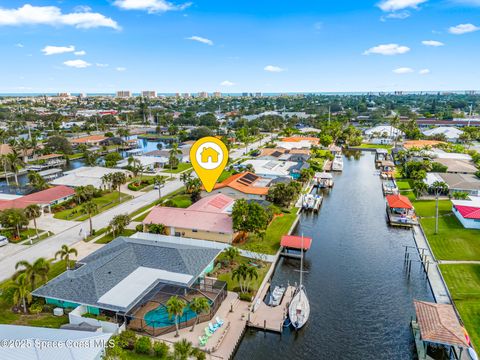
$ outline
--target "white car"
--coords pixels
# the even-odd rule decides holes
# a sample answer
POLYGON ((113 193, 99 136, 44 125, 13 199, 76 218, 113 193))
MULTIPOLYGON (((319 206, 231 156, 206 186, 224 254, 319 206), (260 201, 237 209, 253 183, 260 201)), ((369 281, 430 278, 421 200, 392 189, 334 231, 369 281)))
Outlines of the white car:
POLYGON ((0 234, 0 247, 3 246, 7 245, 9 242, 8 238, 4 236, 1 236, 0 234))

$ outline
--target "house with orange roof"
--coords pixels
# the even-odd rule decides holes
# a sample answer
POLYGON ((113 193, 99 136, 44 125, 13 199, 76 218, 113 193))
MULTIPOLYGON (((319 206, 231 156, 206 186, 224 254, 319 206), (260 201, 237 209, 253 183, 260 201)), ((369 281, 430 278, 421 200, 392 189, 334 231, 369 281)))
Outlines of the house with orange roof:
POLYGON ((98 146, 104 141, 108 138, 102 135, 89 135, 91 136, 87 136, 76 138, 69 141, 74 145, 76 145, 83 144, 93 146, 98 146))
POLYGON ((417 148, 422 149, 426 147, 433 147, 440 144, 446 144, 446 142, 434 140, 408 140, 403 143, 403 148, 408 149, 417 148))
MULTIPOLYGON (((235 199, 246 199, 265 200, 268 193, 270 182, 271 184, 272 179, 263 178, 253 173, 247 171, 233 175, 221 182, 216 184, 210 194, 223 194, 235 199)), ((202 191, 202 197, 209 193, 202 191)))

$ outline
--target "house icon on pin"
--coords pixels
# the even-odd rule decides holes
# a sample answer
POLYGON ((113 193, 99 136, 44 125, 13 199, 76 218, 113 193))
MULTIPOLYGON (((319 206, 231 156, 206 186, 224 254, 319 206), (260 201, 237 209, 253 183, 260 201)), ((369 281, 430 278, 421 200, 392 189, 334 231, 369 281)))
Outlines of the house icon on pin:
POLYGON ((213 149, 209 147, 207 147, 203 149, 201 155, 201 162, 204 163, 208 163, 209 161, 209 159, 211 159, 210 161, 214 163, 218 162, 218 159, 219 153, 213 149))

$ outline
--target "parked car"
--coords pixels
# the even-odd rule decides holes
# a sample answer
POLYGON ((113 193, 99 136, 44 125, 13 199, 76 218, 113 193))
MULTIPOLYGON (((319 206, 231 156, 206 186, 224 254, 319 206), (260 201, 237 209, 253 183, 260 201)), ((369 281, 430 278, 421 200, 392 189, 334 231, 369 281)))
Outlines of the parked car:
POLYGON ((4 236, 1 236, 0 234, 0 247, 3 246, 7 245, 9 242, 8 238, 4 236))

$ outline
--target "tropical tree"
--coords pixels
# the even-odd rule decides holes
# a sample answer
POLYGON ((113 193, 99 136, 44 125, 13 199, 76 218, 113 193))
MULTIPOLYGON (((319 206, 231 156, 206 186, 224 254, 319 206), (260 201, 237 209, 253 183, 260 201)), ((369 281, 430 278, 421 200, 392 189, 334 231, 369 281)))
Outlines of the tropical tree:
POLYGON ((246 239, 249 232, 253 232, 259 234, 266 229, 268 222, 268 216, 266 212, 258 203, 254 202, 249 203, 244 199, 240 199, 235 202, 232 211, 232 216, 233 228, 236 232, 240 232, 242 239, 246 239))
POLYGON ((13 290, 13 301, 16 306, 21 304, 23 308, 24 313, 27 313, 27 303, 30 303, 32 300, 32 295, 29 289, 30 286, 27 275, 25 273, 21 273, 9 287, 13 290))
POLYGON ((149 224, 148 227, 148 232, 154 234, 166 234, 166 229, 165 225, 161 224, 149 224))
POLYGON ((106 173, 108 174, 104 174, 101 178, 102 184, 104 188, 107 188, 108 186, 109 191, 111 191, 113 186, 112 187, 112 183, 113 173, 106 173))
POLYGON ((18 272, 13 276, 16 278, 21 275, 24 274, 28 281, 33 291, 36 287, 36 283, 37 279, 45 283, 48 279, 48 274, 50 270, 50 261, 42 257, 36 260, 32 264, 25 260, 20 261, 16 263, 15 268, 18 272), (18 270, 21 266, 22 268, 18 270))
POLYGON ((85 214, 87 214, 89 219, 90 235, 93 235, 93 231, 92 216, 97 213, 98 213, 98 206, 95 202, 91 201, 87 201, 83 206, 82 208, 82 212, 85 214))
POLYGON ((195 326, 199 321, 199 314, 204 313, 208 313, 210 310, 210 306, 211 308, 209 301, 204 297, 196 297, 189 303, 189 307, 196 315, 196 319, 194 322, 190 331, 193 331, 195 326))
POLYGON ((91 151, 86 150, 83 154, 85 163, 88 166, 92 166, 92 167, 97 165, 97 161, 99 156, 97 152, 91 151))
POLYGON ((428 186, 424 181, 420 180, 415 180, 413 183, 413 192, 414 192, 416 197, 419 197, 424 193, 428 191, 428 186))
POLYGON ((115 216, 114 216, 112 220, 110 221, 109 225, 112 229, 113 237, 122 233, 131 221, 130 216, 127 214, 120 214, 115 216))
POLYGON ((155 185, 158 187, 159 199, 160 200, 162 196, 161 193, 161 189, 165 184, 166 181, 164 177, 159 175, 156 175, 153 180, 155 185))
POLYGON ((247 264, 243 263, 236 268, 232 271, 232 280, 238 281, 241 293, 249 293, 249 287, 250 281, 254 278, 258 278, 258 273, 255 267, 246 265, 247 264))
POLYGON ((185 186, 192 178, 192 172, 190 171, 185 171, 187 172, 183 172, 180 176, 180 180, 184 183, 185 186))
POLYGON ((38 173, 34 171, 29 171, 27 176, 28 178, 29 185, 35 189, 37 191, 45 190, 49 187, 48 184, 42 176, 38 173))
POLYGON ((27 218, 23 209, 15 208, 10 208, 0 212, 0 223, 3 228, 15 228, 15 237, 20 239, 20 231, 23 226, 27 226, 29 222, 27 218))
MULTIPOLYGON (((36 219, 40 217, 42 213, 40 206, 36 204, 32 204, 28 206, 24 210, 26 218, 30 220, 33 220, 35 230, 37 239, 39 238, 39 236, 37 224, 36 219)), ((32 244, 32 240, 30 240, 30 244, 32 244)))
POLYGON ((132 156, 130 156, 127 160, 130 169, 135 177, 140 173, 142 176, 142 173, 144 170, 142 165, 139 159, 137 159, 132 156))
POLYGON ((444 194, 448 192, 448 186, 445 182, 441 181, 436 181, 430 186, 430 190, 434 193, 436 201, 435 216, 435 234, 438 234, 438 214, 439 210, 438 206, 439 196, 440 194, 444 194))
POLYGON ((24 164, 24 163, 19 153, 14 149, 10 152, 10 153, 6 155, 8 160, 9 167, 14 173, 15 183, 18 184, 18 173, 20 169, 24 164))
POLYGON ((171 179, 173 176, 173 168, 178 166, 179 161, 177 157, 177 155, 183 154, 182 153, 182 152, 179 148, 179 147, 178 143, 173 143, 171 148, 169 151, 169 162, 171 173, 171 179))
POLYGON ((78 251, 74 248, 67 247, 69 246, 65 244, 61 246, 60 250, 55 253, 55 260, 58 257, 66 262, 66 267, 68 271, 70 268, 70 261, 71 256, 78 256, 78 251))
POLYGON ((112 174, 111 183, 113 188, 117 188, 118 190, 118 202, 122 201, 121 200, 121 185, 125 184, 127 180, 127 178, 124 172, 116 172, 112 174))
POLYGON ((9 180, 8 171, 10 168, 10 162, 8 157, 7 154, 2 154, 0 157, 0 161, 4 171, 6 183, 8 187, 9 185, 9 180))
POLYGON ((183 314, 184 310, 186 307, 186 302, 178 297, 179 296, 171 296, 167 302, 166 307, 170 320, 173 316, 175 324, 176 330, 175 338, 179 336, 179 319, 183 314))
POLYGON ((191 342, 190 342, 186 339, 182 339, 174 344, 174 351, 173 356, 175 360, 188 360, 192 354, 194 349, 194 348, 191 342))
POLYGON ((229 263, 232 263, 235 258, 239 256, 240 252, 239 252, 238 248, 231 246, 224 250, 225 257, 226 257, 229 263))

